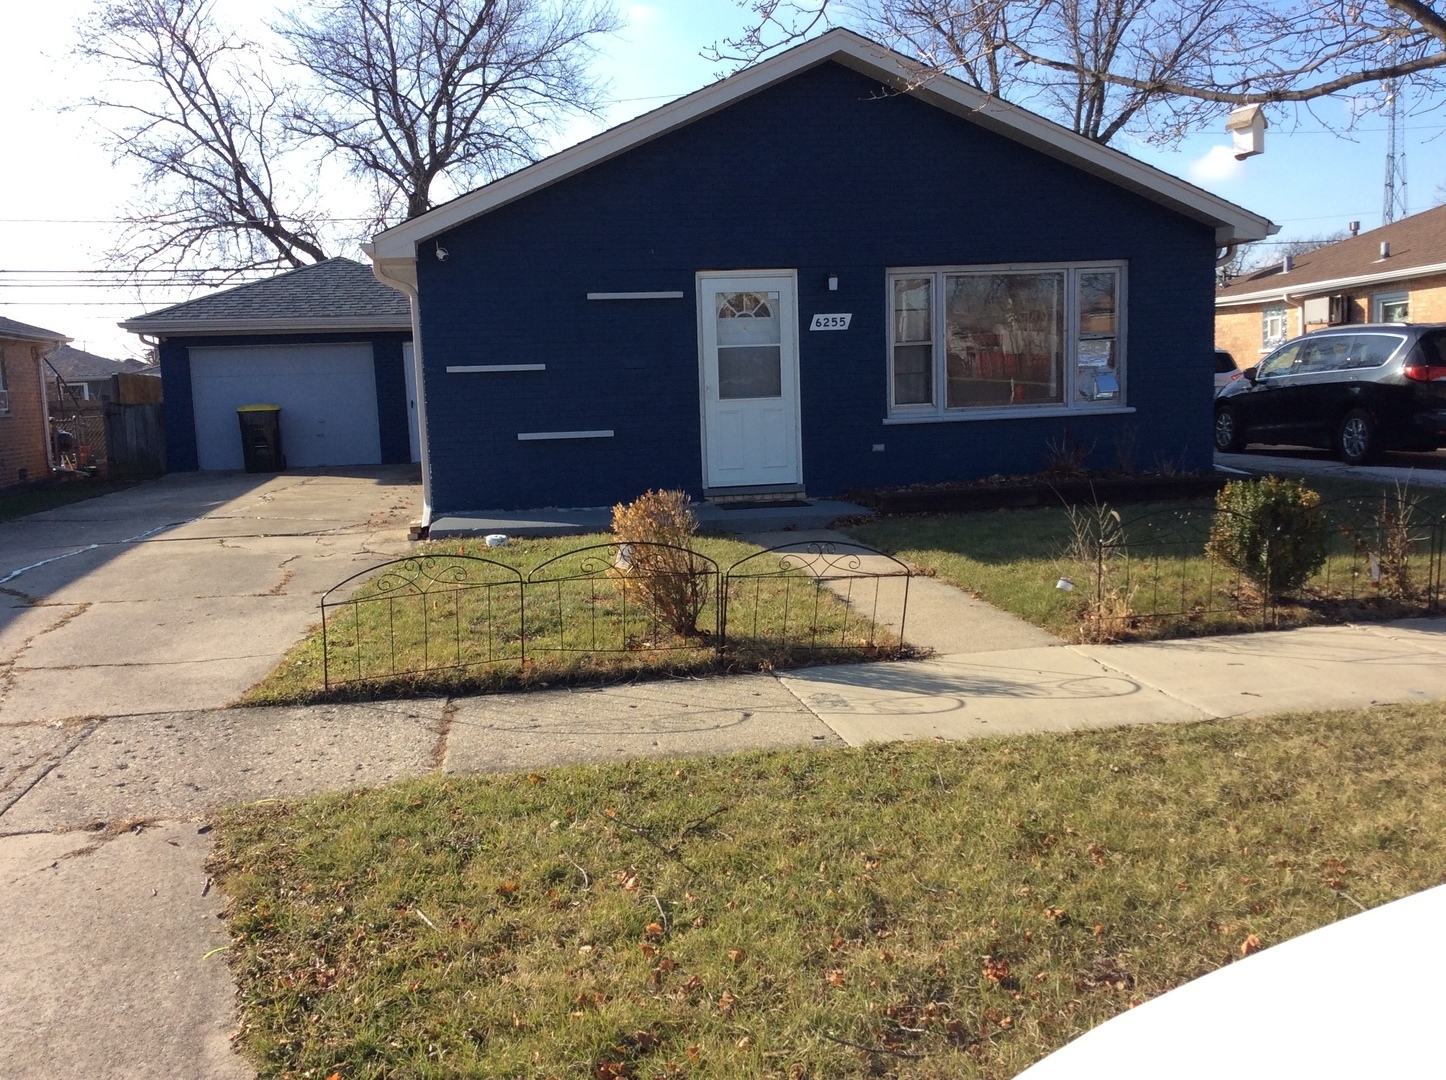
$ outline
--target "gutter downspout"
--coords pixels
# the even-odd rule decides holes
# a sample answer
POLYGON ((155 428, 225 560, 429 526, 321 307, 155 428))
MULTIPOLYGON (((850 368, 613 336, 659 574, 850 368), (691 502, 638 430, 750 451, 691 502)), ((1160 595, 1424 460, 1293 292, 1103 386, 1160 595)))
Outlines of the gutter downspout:
POLYGON ((432 521, 433 511, 426 392, 423 374, 423 351, 420 327, 420 308, 418 288, 415 281, 415 258, 378 260, 373 244, 363 244, 362 249, 371 261, 374 277, 380 282, 401 292, 408 297, 411 319, 414 383, 417 396, 418 431, 419 453, 423 484, 423 507, 420 525, 422 530, 428 529, 432 521), (397 270, 406 271, 398 263, 410 264, 412 280, 398 274, 397 270))
POLYGON ((42 436, 45 443, 48 468, 52 474, 56 471, 55 450, 48 404, 47 378, 45 369, 49 364, 48 354, 42 353, 37 360, 38 373, 40 380, 40 391, 42 422, 42 436))

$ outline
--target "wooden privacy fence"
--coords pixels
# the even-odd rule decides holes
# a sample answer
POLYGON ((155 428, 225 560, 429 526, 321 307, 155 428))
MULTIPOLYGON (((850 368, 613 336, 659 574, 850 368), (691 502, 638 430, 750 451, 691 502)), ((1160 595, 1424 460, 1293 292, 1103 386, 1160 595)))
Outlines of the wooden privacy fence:
POLYGON ((524 671, 535 664, 554 670, 594 658, 643 653, 651 657, 690 651, 792 658, 848 652, 870 655, 902 644, 911 570, 906 564, 874 549, 825 543, 787 545, 754 553, 725 568, 695 549, 660 544, 620 542, 585 546, 546 560, 528 571, 482 556, 433 554, 395 559, 347 578, 322 595, 322 668, 325 687, 446 672, 461 674, 506 666, 524 671))

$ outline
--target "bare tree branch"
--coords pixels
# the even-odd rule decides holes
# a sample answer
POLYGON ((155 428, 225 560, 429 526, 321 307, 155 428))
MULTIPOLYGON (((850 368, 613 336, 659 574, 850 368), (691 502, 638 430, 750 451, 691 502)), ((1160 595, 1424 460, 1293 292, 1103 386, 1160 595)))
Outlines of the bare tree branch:
POLYGON ((992 94, 1042 109, 1087 137, 1106 144, 1125 129, 1159 141, 1170 141, 1233 106, 1245 104, 1303 104, 1352 91, 1378 104, 1402 81, 1435 94, 1443 88, 1440 70, 1446 67, 1446 17, 1423 0, 738 0, 750 13, 744 32, 704 53, 714 59, 748 61, 795 42, 825 24, 850 25, 992 94))
POLYGON ((213 19, 210 0, 111 0, 100 7, 84 28, 79 56, 102 67, 110 77, 106 96, 86 99, 82 106, 95 110, 113 155, 140 164, 144 180, 110 260, 128 268, 164 267, 183 273, 194 267, 227 266, 238 272, 301 266, 327 257, 320 237, 327 218, 277 178, 277 161, 285 152, 279 120, 288 94, 255 65, 256 47, 225 32, 213 19))
POLYGON ((592 38, 616 29, 617 20, 606 4, 562 0, 321 0, 282 19, 275 29, 290 43, 293 60, 310 71, 319 88, 286 117, 289 131, 343 156, 352 170, 376 183, 378 224, 423 213, 435 204, 440 181, 449 195, 535 159, 546 138, 569 113, 597 111, 597 88, 586 68, 592 38))

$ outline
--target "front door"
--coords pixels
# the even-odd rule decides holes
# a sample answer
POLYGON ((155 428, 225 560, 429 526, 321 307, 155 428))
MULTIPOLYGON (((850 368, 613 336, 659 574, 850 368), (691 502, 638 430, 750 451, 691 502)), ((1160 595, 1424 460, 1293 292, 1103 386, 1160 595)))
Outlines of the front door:
POLYGON ((801 484, 796 283, 792 273, 699 275, 699 293, 704 459, 704 486, 708 489, 801 484))

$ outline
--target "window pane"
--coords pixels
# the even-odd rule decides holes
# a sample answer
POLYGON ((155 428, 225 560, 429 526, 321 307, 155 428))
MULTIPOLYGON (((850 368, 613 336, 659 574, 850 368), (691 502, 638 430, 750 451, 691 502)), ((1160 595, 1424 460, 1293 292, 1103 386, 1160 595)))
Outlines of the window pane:
POLYGON ((777 345, 720 347, 718 349, 719 399, 762 398, 781 398, 781 348, 777 345))
POLYGON ((1082 271, 1079 275, 1079 293, 1080 333, 1082 337, 1114 337, 1116 333, 1116 275, 1114 271, 1082 271))
MULTIPOLYGON (((1380 366, 1387 362, 1405 339, 1396 336, 1380 334, 1359 334, 1352 339, 1349 359, 1346 365, 1350 368, 1367 368, 1380 366)), ((1433 359, 1433 363, 1441 362, 1433 359)))
POLYGON ((1409 301, 1406 299, 1382 300, 1380 322, 1404 322, 1409 321, 1409 301))
POLYGON ((946 277, 945 323, 947 402, 949 408, 995 407, 1012 404, 1060 403, 1063 399, 1064 275, 1060 273, 959 275, 946 277))
POLYGON ((927 278, 896 279, 894 283, 895 342, 932 342, 932 319, 931 306, 932 279, 927 278))
POLYGON ((933 354, 932 345, 901 345, 894 348, 894 402, 898 405, 931 404, 933 400, 932 386, 933 354))
POLYGON ((717 339, 720 346, 765 344, 776 345, 781 344, 778 292, 748 292, 742 293, 718 294, 717 339))
POLYGON ((1298 342, 1285 347, 1264 360, 1257 366, 1257 377, 1266 377, 1277 376, 1291 373, 1300 349, 1298 342))
POLYGON ((1310 339, 1302 345, 1298 358, 1295 373, 1300 374, 1330 372, 1346 367, 1349 357, 1349 347, 1351 339, 1344 336, 1310 339))
POLYGON ((932 294, 933 279, 929 277, 895 279, 893 283, 893 352, 892 357, 893 401, 894 405, 929 405, 934 403, 933 383, 934 365, 932 294))
POLYGON ((1271 348, 1284 342, 1288 336, 1286 326, 1286 310, 1284 306, 1276 305, 1264 309, 1262 313, 1262 348, 1271 348))

